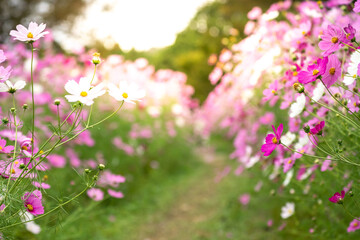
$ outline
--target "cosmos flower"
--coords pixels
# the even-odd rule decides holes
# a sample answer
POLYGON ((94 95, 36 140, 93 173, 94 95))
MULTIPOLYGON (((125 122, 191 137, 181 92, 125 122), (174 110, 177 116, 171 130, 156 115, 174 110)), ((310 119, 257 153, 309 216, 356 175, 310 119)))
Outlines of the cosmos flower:
POLYGON ((96 188, 92 188, 87 191, 87 195, 95 201, 99 201, 103 200, 104 196, 104 194, 102 190, 96 188))
POLYGON ((331 197, 329 199, 330 202, 341 204, 343 203, 343 200, 345 196, 345 191, 341 191, 341 195, 339 192, 337 192, 331 197))
POLYGON ((85 77, 81 77, 79 83, 73 80, 69 80, 65 85, 65 90, 72 95, 66 95, 65 98, 70 102, 76 102, 78 101, 88 106, 92 105, 94 102, 93 100, 98 97, 102 95, 107 91, 103 89, 105 84, 101 83, 93 88, 90 83, 92 79, 85 77))
POLYGON ((275 150, 276 146, 280 144, 281 135, 283 131, 283 124, 280 124, 278 128, 275 131, 275 128, 272 124, 272 126, 274 133, 275 134, 269 134, 267 135, 265 140, 265 144, 262 145, 261 150, 264 154, 264 156, 268 156, 275 150))
POLYGON ((6 146, 6 141, 5 139, 1 139, 0 137, 0 153, 10 153, 14 148, 14 146, 6 146))
POLYGON ((39 190, 35 190, 32 192, 26 192, 22 198, 23 202, 24 200, 24 205, 27 209, 28 212, 35 216, 38 215, 43 214, 44 212, 44 208, 41 201, 42 199, 42 195, 40 191, 39 190))
POLYGON ((291 104, 289 114, 290 118, 293 118, 297 116, 302 112, 304 108, 306 103, 306 99, 304 94, 301 94, 301 95, 297 97, 296 102, 295 102, 291 104))
POLYGON ((284 219, 286 219, 293 215, 295 211, 295 204, 291 202, 287 202, 289 203, 285 203, 287 204, 281 208, 281 217, 284 219))
POLYGON ((360 52, 356 51, 351 54, 350 61, 347 71, 347 73, 344 77, 344 79, 343 81, 345 85, 351 85, 360 74, 359 63, 360 65, 360 52))
POLYGON ((14 85, 9 81, 4 82, 6 83, 0 83, 0 92, 4 92, 15 93, 16 91, 24 88, 26 84, 26 82, 22 80, 18 80, 14 85))
POLYGON ((311 134, 316 135, 316 134, 318 135, 322 135, 322 131, 325 125, 325 123, 326 122, 322 121, 321 122, 315 125, 315 127, 310 129, 311 134))
POLYGON ((317 78, 325 73, 326 67, 328 62, 328 58, 326 57, 322 58, 318 58, 317 63, 315 64, 310 65, 307 67, 307 71, 300 71, 298 75, 298 79, 299 83, 304 84, 306 84, 315 81, 317 78))
POLYGON ((328 57, 328 63, 326 67, 326 70, 322 78, 322 79, 328 89, 331 85, 332 85, 338 80, 341 75, 341 63, 336 55, 333 54, 328 57))
POLYGON ((327 56, 341 48, 342 44, 340 43, 345 41, 343 40, 346 40, 346 36, 342 29, 340 27, 333 25, 328 25, 327 31, 326 29, 321 37, 322 40, 321 40, 318 45, 321 50, 325 52, 322 53, 323 56, 327 56))
POLYGON ((348 228, 347 227, 347 232, 353 232, 359 229, 360 229, 360 221, 356 219, 354 219, 350 224, 348 228))
POLYGON ((17 32, 16 30, 12 30, 10 31, 10 35, 14 37, 14 40, 17 40, 27 42, 33 42, 39 39, 49 33, 50 32, 42 32, 45 30, 46 26, 47 25, 42 23, 39 25, 34 22, 30 22, 29 27, 27 28, 20 24, 16 26, 17 32))
POLYGON ((115 191, 111 189, 108 189, 108 194, 113 197, 116 198, 122 198, 124 197, 123 193, 119 191, 120 192, 115 191))
POLYGON ((140 90, 137 85, 133 84, 130 84, 124 80, 117 85, 110 83, 108 87, 109 89, 109 94, 113 97, 118 101, 124 101, 126 102, 135 104, 135 101, 140 101, 144 96, 145 98, 145 92, 144 90, 140 90))

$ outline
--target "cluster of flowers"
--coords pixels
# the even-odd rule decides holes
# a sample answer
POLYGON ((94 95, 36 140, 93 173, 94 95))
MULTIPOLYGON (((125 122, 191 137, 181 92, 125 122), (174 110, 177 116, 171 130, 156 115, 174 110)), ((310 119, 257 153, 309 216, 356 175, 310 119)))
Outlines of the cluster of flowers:
MULTIPOLYGON (((256 6, 248 15, 249 21, 245 27, 246 38, 222 51, 213 71, 209 77, 212 84, 216 84, 214 91, 210 93, 203 107, 197 113, 197 120, 200 124, 202 133, 208 134, 220 127, 227 130, 228 136, 235 137, 234 143, 235 151, 231 154, 231 158, 236 158, 240 164, 235 173, 241 173, 244 168, 249 168, 258 163, 271 180, 275 180, 282 175, 286 178, 278 191, 288 186, 294 177, 302 187, 305 195, 312 189, 315 198, 322 202, 323 187, 321 193, 316 193, 316 177, 320 174, 329 174, 328 182, 347 178, 343 186, 344 190, 330 198, 330 202, 345 204, 348 194, 350 199, 355 195, 349 190, 356 188, 352 184, 355 177, 352 170, 360 165, 355 157, 359 153, 356 147, 359 139, 355 137, 348 138, 360 128, 359 107, 360 101, 358 88, 360 71, 360 47, 358 43, 360 22, 359 10, 360 2, 330 0, 326 2, 317 1, 293 2, 289 0, 272 5, 266 13, 256 6), (273 131, 264 138, 264 129, 268 129, 272 125, 273 131), (336 167, 337 173, 331 171, 336 167), (284 128, 288 133, 283 134, 284 128)), ((295 214, 295 203, 289 202, 282 209, 281 217, 285 219, 295 214)), ((348 233, 360 228, 357 217, 348 227, 348 233)), ((309 232, 315 232, 312 227, 309 232)), ((293 188, 289 193, 294 194, 293 188)), ((329 189, 329 194, 334 190, 329 189)))

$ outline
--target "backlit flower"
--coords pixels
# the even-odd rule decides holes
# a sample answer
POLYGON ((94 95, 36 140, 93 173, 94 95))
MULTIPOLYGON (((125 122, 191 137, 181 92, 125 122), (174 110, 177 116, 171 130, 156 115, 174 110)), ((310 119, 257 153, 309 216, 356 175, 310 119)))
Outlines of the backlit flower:
POLYGON ((328 63, 326 67, 326 70, 322 78, 322 79, 326 86, 328 88, 334 84, 339 78, 341 75, 341 63, 336 55, 333 54, 328 57, 328 63))
POLYGON ((360 74, 359 63, 360 65, 360 52, 356 51, 354 51, 351 56, 350 58, 350 62, 347 70, 347 74, 344 76, 344 80, 343 81, 345 85, 351 85, 360 74))
POLYGON ((321 40, 318 45, 320 49, 324 51, 322 54, 323 56, 327 56, 336 51, 342 46, 341 42, 343 42, 346 38, 345 34, 341 28, 334 25, 328 25, 328 28, 323 32, 325 33, 321 36, 321 40))
POLYGON ((306 84, 315 81, 317 78, 325 73, 327 62, 328 64, 328 58, 326 57, 322 58, 318 58, 317 63, 315 64, 310 65, 307 67, 307 71, 300 71, 298 75, 298 79, 299 83, 306 84))
POLYGON ((18 80, 14 85, 9 81, 4 82, 6 83, 0 83, 0 92, 4 92, 15 93, 16 91, 24 88, 26 84, 26 82, 22 80, 18 80))
POLYGON ((66 95, 65 98, 70 102, 76 102, 78 101, 88 106, 92 105, 94 102, 93 100, 98 97, 102 95, 106 92, 103 88, 105 84, 101 83, 93 88, 90 83, 92 79, 85 77, 81 78, 78 84, 75 80, 69 80, 65 85, 65 90, 72 95, 66 95))
POLYGON ((135 101, 140 101, 144 96, 145 98, 145 92, 144 90, 140 90, 136 84, 130 84, 125 81, 121 81, 119 85, 117 85, 110 83, 108 87, 109 89, 109 94, 113 97, 118 101, 124 101, 126 102, 135 104, 135 101))
POLYGON ((33 42, 39 39, 49 33, 50 32, 42 32, 45 30, 46 26, 47 25, 42 23, 39 25, 34 22, 30 22, 29 27, 27 28, 20 24, 16 26, 17 32, 16 30, 12 30, 10 31, 10 35, 14 37, 15 40, 23 41, 28 42, 33 42))

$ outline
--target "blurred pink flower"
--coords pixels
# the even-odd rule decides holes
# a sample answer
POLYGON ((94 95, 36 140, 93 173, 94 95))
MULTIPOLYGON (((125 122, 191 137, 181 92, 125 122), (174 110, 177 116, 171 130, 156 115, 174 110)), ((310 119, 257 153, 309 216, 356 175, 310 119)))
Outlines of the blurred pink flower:
POLYGON ((104 196, 104 194, 102 190, 96 188, 92 188, 87 191, 87 195, 95 201, 99 201, 103 200, 104 196))
POLYGON ((123 193, 119 191, 120 192, 115 191, 111 189, 108 189, 108 194, 113 197, 116 198, 122 198, 124 197, 123 193))
POLYGON ((244 206, 248 205, 248 204, 250 201, 250 194, 244 194, 239 197, 239 202, 244 206))

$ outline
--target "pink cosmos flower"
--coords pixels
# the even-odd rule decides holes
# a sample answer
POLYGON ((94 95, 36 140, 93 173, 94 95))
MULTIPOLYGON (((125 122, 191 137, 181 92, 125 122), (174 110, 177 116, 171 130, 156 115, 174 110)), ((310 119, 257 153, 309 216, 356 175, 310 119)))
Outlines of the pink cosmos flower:
POLYGON ((46 27, 46 24, 41 23, 40 25, 34 22, 30 22, 29 27, 27 28, 20 24, 16 26, 17 32, 16 30, 12 30, 10 31, 10 35, 14 37, 14 40, 17 40, 27 42, 33 42, 39 39, 49 33, 50 32, 43 32, 46 27))
POLYGON ((244 194, 239 197, 239 202, 244 206, 248 205, 248 204, 250 201, 250 195, 248 194, 244 194))
POLYGON ((104 194, 102 190, 96 188, 92 188, 87 191, 87 195, 95 201, 99 201, 103 200, 104 196, 104 194))
POLYGON ((262 9, 260 7, 256 6, 249 12, 248 11, 247 17, 252 20, 254 20, 260 17, 262 13, 262 9))
POLYGON ((341 63, 336 55, 333 54, 328 57, 328 64, 327 64, 325 72, 322 78, 322 79, 328 89, 331 85, 332 85, 338 80, 341 75, 341 63))
POLYGON ((24 202, 24 206, 26 207, 28 212, 35 216, 38 215, 39 215, 44 213, 44 208, 41 201, 42 199, 42 195, 40 191, 39 190, 35 190, 32 192, 26 192, 22 198, 21 198, 24 202))
POLYGON ((352 27, 351 23, 350 25, 349 23, 347 27, 344 27, 344 29, 346 36, 345 34, 346 38, 346 43, 351 42, 351 40, 355 37, 356 29, 352 27))
POLYGON ((345 191, 341 191, 341 194, 337 192, 331 197, 330 196, 329 201, 333 202, 334 203, 342 204, 343 202, 343 200, 345 196, 345 191))
POLYGON ((276 131, 274 125, 272 125, 273 130, 275 134, 269 134, 267 135, 265 140, 265 144, 262 145, 261 150, 263 153, 264 151, 264 156, 269 156, 275 149, 278 144, 280 144, 280 141, 281 135, 283 131, 283 124, 280 124, 276 131))
POLYGON ((1 139, 0 137, 0 153, 10 153, 14 148, 14 146, 6 146, 6 141, 5 139, 1 139))
POLYGON ((3 81, 1 82, 8 80, 12 71, 10 66, 9 66, 6 68, 5 68, 2 66, 0 66, 0 81, 3 81))
POLYGON ((322 53, 323 56, 328 56, 332 53, 336 51, 342 46, 341 42, 345 42, 343 41, 346 40, 346 36, 341 28, 334 25, 328 25, 328 29, 324 31, 324 35, 321 36, 321 40, 318 45, 321 50, 325 52, 322 53))
POLYGON ((353 11, 356 13, 359 13, 360 11, 360 0, 357 0, 354 5, 353 11))
POLYGON ((278 81, 275 81, 269 85, 269 88, 264 90, 263 93, 264 96, 262 100, 265 101, 271 101, 269 102, 270 106, 271 106, 275 105, 275 104, 279 98, 277 91, 281 88, 280 87, 278 81))
POLYGON ((58 168, 63 168, 66 164, 66 160, 63 156, 55 154, 52 154, 47 157, 47 158, 50 164, 55 167, 58 168))
POLYGON ((326 122, 322 121, 321 122, 315 125, 315 127, 310 129, 311 134, 316 135, 316 134, 318 135, 322 135, 322 131, 325 125, 325 123, 326 122))
POLYGON ((6 57, 3 51, 3 50, 0 49, 0 63, 4 62, 7 58, 6 57))
POLYGON ((38 183, 40 182, 33 181, 32 184, 33 185, 37 188, 48 189, 51 187, 49 184, 45 183, 41 182, 43 183, 38 183))
POLYGON ((353 232, 359 229, 360 229, 360 221, 356 219, 354 219, 350 224, 348 228, 347 227, 347 232, 353 232))
POLYGON ((307 67, 307 71, 300 71, 298 75, 298 79, 299 83, 306 84, 315 81, 317 78, 325 73, 326 67, 328 62, 328 58, 326 56, 324 59, 320 58, 318 59, 316 64, 310 65, 307 67))
POLYGON ((115 191, 111 189, 108 189, 108 194, 113 197, 116 198, 122 198, 124 197, 123 193, 119 191, 120 192, 115 191))

